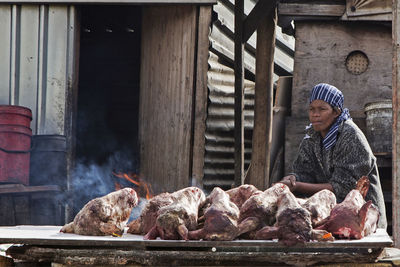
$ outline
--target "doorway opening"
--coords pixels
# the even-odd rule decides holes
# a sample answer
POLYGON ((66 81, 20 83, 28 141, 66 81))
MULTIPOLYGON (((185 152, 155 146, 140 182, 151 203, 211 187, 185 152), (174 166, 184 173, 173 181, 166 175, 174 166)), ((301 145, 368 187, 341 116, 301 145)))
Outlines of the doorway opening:
POLYGON ((79 77, 76 130, 76 148, 75 159, 76 165, 72 181, 72 185, 75 192, 74 211, 79 210, 88 200, 108 193, 116 189, 117 180, 112 173, 121 172, 138 172, 139 162, 138 121, 140 81, 141 6, 108 6, 88 5, 80 8, 80 44, 79 77))

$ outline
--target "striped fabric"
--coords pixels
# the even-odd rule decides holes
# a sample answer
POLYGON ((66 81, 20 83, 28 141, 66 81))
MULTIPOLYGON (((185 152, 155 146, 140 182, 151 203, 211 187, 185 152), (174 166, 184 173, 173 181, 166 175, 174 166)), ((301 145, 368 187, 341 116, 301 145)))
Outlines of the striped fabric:
POLYGON ((332 125, 330 129, 327 134, 323 140, 323 145, 326 150, 328 150, 333 147, 336 143, 338 131, 339 126, 341 122, 351 118, 349 112, 348 108, 343 108, 344 97, 341 91, 334 86, 325 83, 321 83, 314 86, 312 90, 309 103, 317 99, 322 100, 328 103, 333 107, 339 107, 341 111, 342 111, 340 115, 332 125))

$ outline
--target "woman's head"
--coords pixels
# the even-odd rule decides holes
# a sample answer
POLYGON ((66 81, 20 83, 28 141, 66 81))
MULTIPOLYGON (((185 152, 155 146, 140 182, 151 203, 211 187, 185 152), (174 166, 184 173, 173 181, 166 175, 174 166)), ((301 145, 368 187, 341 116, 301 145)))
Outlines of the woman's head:
POLYGON ((339 111, 326 102, 322 100, 316 99, 310 103, 308 113, 310 121, 314 130, 320 133, 322 137, 325 137, 332 125, 340 114, 340 111, 339 111))
POLYGON ((334 86, 324 83, 320 83, 313 87, 310 98, 309 117, 311 123, 315 131, 320 132, 323 138, 322 143, 324 148, 328 150, 336 144, 338 133, 339 125, 344 121, 351 119, 348 109, 343 107, 344 98, 342 92, 334 86))
POLYGON ((321 136, 325 137, 333 124, 339 116, 343 107, 343 102, 344 98, 342 92, 335 87, 328 84, 322 83, 313 87, 310 98, 309 110, 308 112, 310 121, 315 131, 320 132, 321 136))
POLYGON ((309 101, 310 105, 314 100, 322 100, 327 103, 331 105, 334 108, 338 108, 343 111, 343 107, 344 97, 341 91, 334 86, 330 85, 326 83, 322 83, 315 85, 312 90, 309 101))

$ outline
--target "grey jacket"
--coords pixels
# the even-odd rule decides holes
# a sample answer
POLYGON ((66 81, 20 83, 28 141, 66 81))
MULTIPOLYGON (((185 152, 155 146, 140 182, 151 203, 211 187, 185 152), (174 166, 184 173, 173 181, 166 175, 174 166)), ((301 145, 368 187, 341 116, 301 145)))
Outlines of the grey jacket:
POLYGON ((310 183, 330 183, 337 198, 338 203, 342 201, 351 190, 355 188, 358 179, 365 175, 368 176, 371 184, 365 200, 371 200, 378 208, 380 212, 380 218, 377 227, 386 229, 387 225, 384 199, 382 191, 375 157, 364 134, 352 120, 346 120, 339 126, 337 142, 334 147, 329 150, 325 150, 322 146, 322 138, 320 134, 312 129, 312 127, 306 130, 306 134, 300 145, 298 155, 293 165, 293 173, 298 181, 310 183))

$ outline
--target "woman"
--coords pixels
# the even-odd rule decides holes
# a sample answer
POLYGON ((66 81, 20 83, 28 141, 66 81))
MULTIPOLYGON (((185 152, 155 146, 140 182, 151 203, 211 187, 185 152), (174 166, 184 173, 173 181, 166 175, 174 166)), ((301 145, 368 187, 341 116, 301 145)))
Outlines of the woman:
POLYGON ((281 182, 285 183, 294 192, 306 195, 311 195, 323 189, 328 189, 335 193, 338 202, 343 201, 347 194, 356 187, 357 180, 366 174, 370 181, 370 187, 365 200, 371 200, 378 208, 381 214, 378 224, 379 228, 387 228, 385 206, 375 158, 363 133, 351 119, 348 109, 343 107, 344 98, 342 92, 332 85, 322 83, 317 85, 312 89, 308 113, 311 124, 306 129, 306 134, 300 145, 299 151, 293 166, 293 173, 283 178, 281 182))

